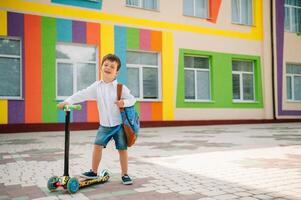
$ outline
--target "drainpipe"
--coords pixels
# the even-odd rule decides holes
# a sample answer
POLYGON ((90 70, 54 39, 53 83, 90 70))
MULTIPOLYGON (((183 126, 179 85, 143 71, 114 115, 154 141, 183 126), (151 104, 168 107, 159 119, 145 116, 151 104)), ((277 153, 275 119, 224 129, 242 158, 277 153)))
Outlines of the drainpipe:
POLYGON ((275 79, 274 74, 275 74, 274 51, 274 23, 273 6, 274 8, 273 0, 270 0, 270 21, 271 39, 271 56, 272 74, 272 96, 273 114, 273 120, 276 120, 276 113, 275 94, 275 82, 274 84, 275 79))

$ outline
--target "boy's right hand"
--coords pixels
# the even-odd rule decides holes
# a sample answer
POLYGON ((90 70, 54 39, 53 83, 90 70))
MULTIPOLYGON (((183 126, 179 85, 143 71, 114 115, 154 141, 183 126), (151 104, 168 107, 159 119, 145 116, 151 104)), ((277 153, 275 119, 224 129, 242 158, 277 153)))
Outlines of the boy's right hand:
POLYGON ((65 104, 66 105, 70 105, 69 104, 68 102, 62 102, 58 104, 57 103, 57 108, 60 109, 64 109, 65 104))

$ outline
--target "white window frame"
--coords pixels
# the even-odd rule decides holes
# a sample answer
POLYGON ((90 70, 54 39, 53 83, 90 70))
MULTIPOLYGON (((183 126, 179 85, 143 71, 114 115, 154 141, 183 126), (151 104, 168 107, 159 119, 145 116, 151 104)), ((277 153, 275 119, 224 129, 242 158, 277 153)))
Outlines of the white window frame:
MULTIPOLYGON (((233 74, 237 74, 239 75, 240 87, 240 99, 234 99, 232 95, 232 101, 235 102, 240 103, 240 102, 244 103, 248 103, 248 102, 252 103, 256 102, 256 94, 255 92, 256 90, 255 85, 256 87, 255 80, 255 72, 254 61, 250 60, 243 60, 233 59, 232 62, 235 61, 252 62, 252 72, 240 71, 234 71, 232 65, 232 76, 233 74), (253 76, 253 89, 254 99, 252 100, 244 100, 243 97, 243 74, 252 74, 253 76)), ((232 88, 233 86, 233 81, 232 83, 232 88)), ((233 96, 233 91, 232 94, 233 96)))
POLYGON ((157 67, 156 65, 135 64, 130 64, 126 63, 126 67, 129 68, 139 69, 139 97, 136 97, 136 100, 140 101, 149 102, 157 102, 162 101, 162 97, 161 76, 162 78, 161 71, 161 56, 159 52, 151 51, 135 50, 127 49, 127 53, 129 50, 130 52, 147 53, 153 53, 157 54, 158 63, 157 67), (143 94, 143 68, 153 68, 157 69, 158 73, 158 98, 154 99, 144 99, 143 94))
MULTIPOLYGON (((292 9, 295 8, 299 9, 301 13, 301 6, 296 6, 288 4, 285 3, 284 7, 289 9, 290 22, 289 20, 289 30, 285 29, 285 31, 294 33, 296 32, 292 30, 292 16, 293 18, 292 13, 292 9)), ((300 27, 299 33, 300 31, 301 33, 301 21, 299 21, 300 27)))
POLYGON ((76 46, 88 46, 95 47, 96 51, 96 58, 95 62, 93 61, 76 60, 64 59, 60 58, 56 58, 56 100, 64 100, 70 96, 59 96, 58 93, 58 63, 67 64, 72 64, 73 68, 73 93, 77 92, 77 72, 78 64, 83 64, 81 63, 88 64, 95 64, 96 68, 96 74, 95 76, 96 80, 99 80, 99 66, 98 68, 99 61, 98 57, 99 53, 98 46, 94 45, 85 44, 69 43, 58 42, 56 45, 61 44, 59 45, 76 46))
MULTIPOLYGON (((251 24, 247 24, 243 22, 242 21, 242 14, 243 16, 241 5, 242 7, 241 0, 239 0, 239 21, 233 21, 232 17, 232 13, 231 14, 231 20, 232 24, 235 24, 249 26, 253 26, 254 22, 254 4, 253 0, 251 0, 251 2, 252 4, 251 3, 252 9, 251 7, 252 14, 251 12, 252 17, 251 15, 252 20, 251 24)), ((231 3, 231 7, 233 6, 232 4, 232 0, 231 3)), ((232 12, 232 9, 231 11, 232 12)))
POLYGON ((157 8, 153 9, 147 8, 144 6, 143 0, 138 0, 139 5, 138 6, 134 5, 127 4, 127 1, 125 0, 125 6, 127 7, 136 8, 143 9, 151 11, 159 11, 159 0, 153 0, 157 2, 157 8))
POLYGON ((20 59, 20 90, 20 95, 18 96, 0 96, 0 99, 17 100, 23 100, 23 93, 22 86, 23 78, 22 80, 23 75, 22 64, 22 40, 20 38, 16 37, 0 37, 2 39, 14 40, 18 40, 20 43, 20 54, 19 56, 15 55, 0 54, 0 57, 5 58, 15 58, 20 59))
MULTIPOLYGON (((301 102, 301 100, 297 100, 295 99, 294 90, 294 77, 301 77, 301 74, 298 74, 286 73, 286 78, 289 77, 291 78, 291 89, 292 95, 291 93, 292 99, 288 99, 288 97, 286 97, 287 101, 290 102, 301 102)), ((299 65, 301 66, 300 62, 299 64, 293 63, 287 63, 286 66, 290 64, 299 65)), ((287 91, 287 86, 286 89, 287 91)))
MULTIPOLYGON (((210 7, 209 2, 208 0, 207 1, 207 16, 202 17, 204 16, 196 16, 196 10, 195 3, 196 5, 195 1, 197 0, 193 0, 193 13, 192 15, 188 15, 184 13, 184 4, 183 7, 183 14, 184 16, 195 17, 203 19, 209 19, 209 14, 210 16, 209 10, 209 5, 210 7)), ((185 3, 184 0, 183 0, 183 4, 185 3)))
POLYGON ((185 70, 194 71, 194 89, 195 99, 186 99, 185 96, 185 90, 184 92, 184 96, 185 100, 183 101, 188 102, 211 102, 212 100, 211 79, 211 61, 209 56, 193 55, 184 55, 184 60, 185 60, 185 56, 193 57, 197 57, 206 58, 208 59, 209 67, 208 69, 194 68, 189 68, 185 67, 185 61, 184 63, 184 77, 185 75, 185 70), (205 100, 206 99, 197 99, 197 86, 198 88, 197 79, 197 73, 198 71, 207 72, 209 72, 209 99, 205 100))

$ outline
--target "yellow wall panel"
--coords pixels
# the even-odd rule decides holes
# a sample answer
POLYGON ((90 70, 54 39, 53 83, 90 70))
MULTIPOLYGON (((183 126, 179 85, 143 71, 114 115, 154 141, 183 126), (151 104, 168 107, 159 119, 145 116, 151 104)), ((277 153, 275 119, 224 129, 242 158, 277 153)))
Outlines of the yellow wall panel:
POLYGON ((263 4, 262 0, 255 0, 254 3, 254 11, 253 9, 254 15, 254 26, 251 30, 251 35, 252 35, 259 40, 262 40, 263 38, 263 7, 262 3, 263 4))
POLYGON ((8 122, 8 101, 6 100, 0 100, 0 124, 7 124, 8 122))
MULTIPOLYGON (((101 24, 100 33, 101 37, 100 46, 100 57, 102 60, 103 56, 104 56, 110 53, 114 54, 114 27, 113 25, 101 24)), ((101 66, 99 66, 99 77, 101 77, 101 66)))
MULTIPOLYGON (((0 100, 0 124, 7 124, 8 122, 8 101, 6 100, 0 100)), ((0 10, 0 35, 2 36, 6 36, 7 34, 7 12, 2 10, 0 10)))
POLYGON ((163 100, 162 109, 162 116, 163 120, 173 120, 174 118, 174 68, 175 68, 174 64, 174 60, 173 33, 169 32, 163 32, 162 35, 162 95, 163 93, 162 102, 163 100))
POLYGON ((7 34, 7 12, 2 10, 0 10, 0 35, 2 36, 6 36, 7 34))
POLYGON ((113 25, 101 24, 101 49, 100 54, 101 52, 101 58, 106 55, 110 53, 114 54, 114 27, 113 25))

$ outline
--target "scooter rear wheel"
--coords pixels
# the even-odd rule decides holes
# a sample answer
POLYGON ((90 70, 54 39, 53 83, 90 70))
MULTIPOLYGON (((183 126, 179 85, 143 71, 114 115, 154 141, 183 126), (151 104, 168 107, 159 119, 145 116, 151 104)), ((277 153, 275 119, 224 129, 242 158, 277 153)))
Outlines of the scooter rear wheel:
POLYGON ((57 189, 57 185, 56 184, 59 180, 60 179, 56 176, 53 176, 49 178, 47 184, 47 188, 50 189, 48 190, 52 192, 55 191, 57 189))

